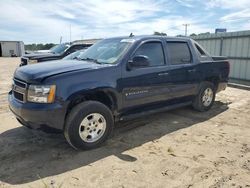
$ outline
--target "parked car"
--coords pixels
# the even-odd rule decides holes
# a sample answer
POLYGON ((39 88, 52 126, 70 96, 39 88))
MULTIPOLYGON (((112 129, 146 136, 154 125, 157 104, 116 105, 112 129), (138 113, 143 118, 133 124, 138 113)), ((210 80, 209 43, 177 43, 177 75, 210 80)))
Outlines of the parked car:
POLYGON ((18 68, 15 72, 12 91, 9 92, 9 106, 19 122, 25 126, 36 129, 53 128, 63 131, 66 139, 71 146, 77 149, 91 149, 100 146, 111 134, 115 122, 127 120, 188 105, 199 111, 208 111, 214 103, 216 93, 226 88, 229 74, 229 61, 223 57, 212 57, 194 40, 187 38, 176 38, 157 36, 134 36, 105 39, 88 48, 80 57, 81 61, 77 60, 61 60, 61 63, 53 62, 49 63, 45 66, 38 64, 18 68))
POLYGON ((79 59, 82 54, 87 50, 85 49, 81 50, 79 50, 70 54, 67 56, 62 59, 64 60, 68 60, 79 59))
POLYGON ((20 66, 22 66, 30 64, 34 64, 46 61, 56 60, 61 59, 70 54, 78 50, 85 49, 86 49, 92 45, 93 44, 75 44, 71 45, 67 44, 60 44, 51 48, 48 53, 35 53, 27 54, 21 57, 21 62, 20 66))

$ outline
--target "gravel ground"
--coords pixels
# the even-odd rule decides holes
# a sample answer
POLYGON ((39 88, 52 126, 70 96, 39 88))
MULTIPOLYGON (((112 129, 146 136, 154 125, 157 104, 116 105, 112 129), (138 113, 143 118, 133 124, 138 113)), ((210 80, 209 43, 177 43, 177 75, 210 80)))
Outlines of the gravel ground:
POLYGON ((250 91, 242 90, 228 87, 225 91, 218 94, 214 106, 210 111, 202 113, 197 112, 188 107, 157 114, 133 121, 118 124, 113 136, 103 147, 91 151, 75 152, 66 142, 61 134, 48 134, 38 131, 29 130, 18 123, 8 109, 7 96, 13 73, 20 59, 16 58, 0 58, 0 134, 0 187, 104 187, 202 187, 234 187, 238 188, 250 187, 250 91))

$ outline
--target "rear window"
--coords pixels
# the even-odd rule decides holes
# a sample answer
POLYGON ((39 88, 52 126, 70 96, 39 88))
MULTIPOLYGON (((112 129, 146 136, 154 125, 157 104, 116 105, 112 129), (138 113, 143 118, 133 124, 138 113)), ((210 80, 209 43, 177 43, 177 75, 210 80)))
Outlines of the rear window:
POLYGON ((201 47, 196 44, 195 45, 195 46, 197 50, 201 56, 206 56, 206 54, 201 48, 201 47))
POLYGON ((188 44, 185 42, 167 42, 167 46, 169 54, 169 58, 170 64, 175 65, 183 64, 187 64, 191 63, 192 60, 190 50, 188 44))

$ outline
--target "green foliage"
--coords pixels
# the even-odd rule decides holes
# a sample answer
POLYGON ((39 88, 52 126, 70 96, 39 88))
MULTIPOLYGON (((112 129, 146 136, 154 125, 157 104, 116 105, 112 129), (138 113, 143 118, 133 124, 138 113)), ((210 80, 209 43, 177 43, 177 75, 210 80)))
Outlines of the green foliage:
POLYGON ((199 35, 209 35, 210 33, 211 32, 207 32, 198 34, 199 35))
POLYGON ((57 44, 50 43, 44 44, 39 43, 41 44, 37 44, 33 43, 34 44, 29 44, 25 45, 25 50, 32 51, 43 50, 47 50, 51 48, 57 44))
POLYGON ((154 35, 167 36, 167 34, 163 32, 159 32, 155 31, 154 34, 154 35))
POLYGON ((189 35, 192 37, 197 36, 195 33, 193 33, 189 35))

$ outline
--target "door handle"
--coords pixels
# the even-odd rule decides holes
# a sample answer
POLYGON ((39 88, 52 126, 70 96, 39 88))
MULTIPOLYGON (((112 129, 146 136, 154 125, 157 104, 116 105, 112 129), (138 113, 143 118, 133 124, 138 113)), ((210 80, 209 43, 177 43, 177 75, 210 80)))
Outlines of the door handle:
POLYGON ((159 73, 158 76, 166 76, 170 73, 167 72, 163 72, 165 73, 159 73))
POLYGON ((196 72, 196 69, 189 69, 188 71, 189 73, 196 72))

